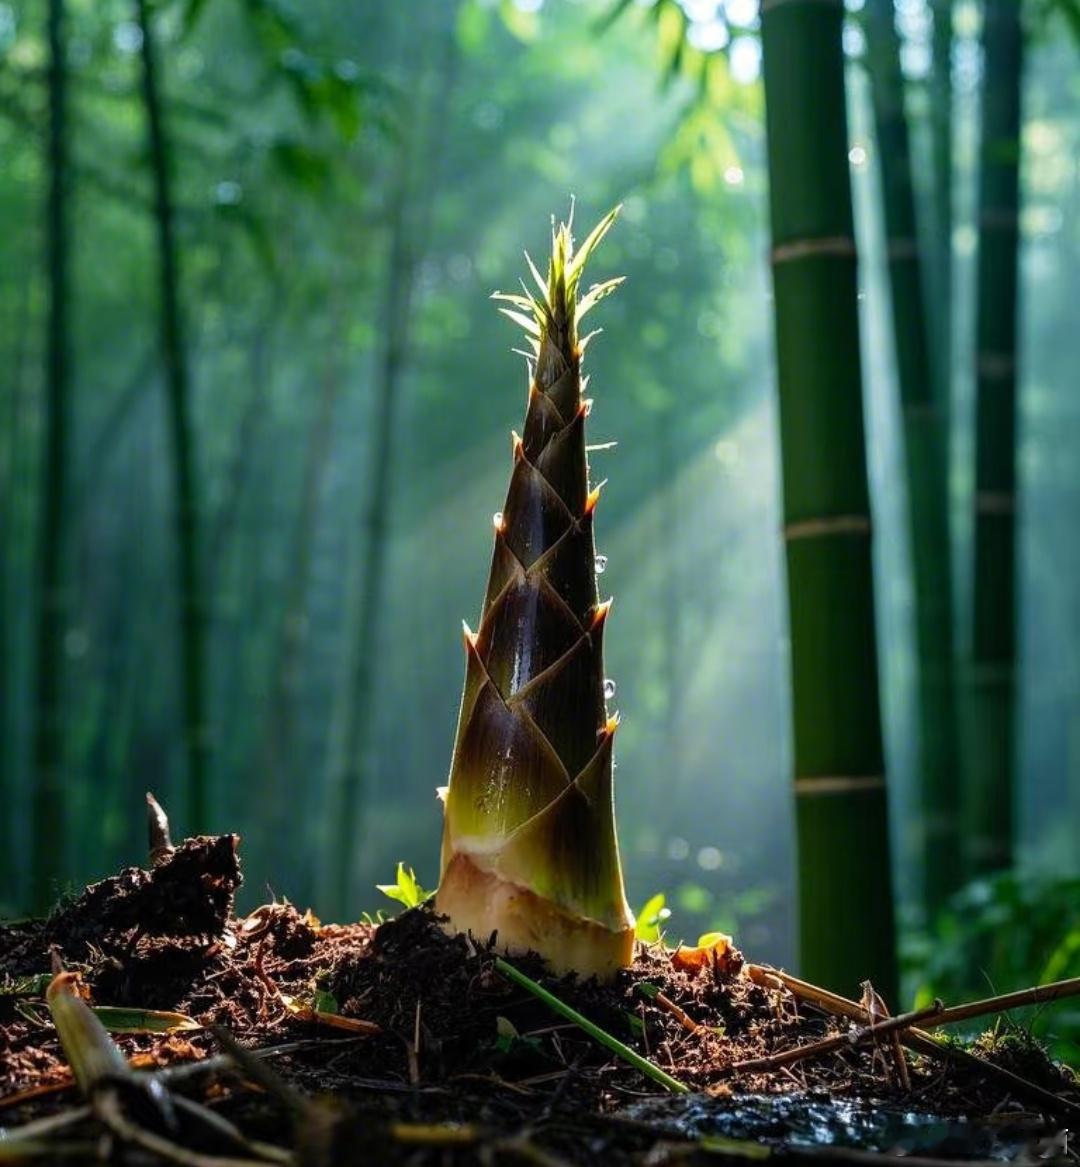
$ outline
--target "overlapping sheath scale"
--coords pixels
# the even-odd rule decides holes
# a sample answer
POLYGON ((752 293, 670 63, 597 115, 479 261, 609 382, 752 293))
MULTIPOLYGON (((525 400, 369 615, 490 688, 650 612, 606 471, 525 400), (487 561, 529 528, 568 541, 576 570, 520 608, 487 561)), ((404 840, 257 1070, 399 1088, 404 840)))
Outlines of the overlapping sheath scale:
POLYGON ((465 634, 467 669, 445 809, 441 884, 435 905, 453 928, 485 938, 496 931, 501 949, 537 949, 557 968, 607 975, 632 957, 633 921, 626 905, 614 821, 612 786, 612 745, 617 721, 609 718, 605 703, 602 641, 609 604, 600 602, 596 584, 593 521, 598 492, 590 492, 585 440, 587 405, 582 396, 580 318, 620 280, 594 286, 579 301, 578 290, 583 264, 616 218, 612 211, 574 253, 568 225, 555 230, 547 281, 529 264, 541 293, 500 297, 514 306, 503 311, 524 327, 533 352, 529 396, 522 436, 513 435, 513 471, 502 512, 496 516, 492 561, 479 629, 465 634))

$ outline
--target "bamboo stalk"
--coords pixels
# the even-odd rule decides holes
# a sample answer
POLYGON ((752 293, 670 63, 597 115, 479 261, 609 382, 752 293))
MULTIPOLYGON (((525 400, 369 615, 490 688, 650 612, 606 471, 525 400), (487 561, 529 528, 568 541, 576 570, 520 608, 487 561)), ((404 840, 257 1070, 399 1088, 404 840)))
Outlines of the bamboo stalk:
POLYGON ((960 795, 957 756, 947 458, 947 415, 935 390, 928 322, 924 303, 922 253, 915 206, 908 127, 904 109, 904 88, 893 0, 869 0, 864 15, 887 247, 894 345, 906 457, 908 514, 915 600, 916 694, 919 722, 920 835, 924 906, 931 918, 960 883, 959 844, 960 795))
POLYGON ((895 996, 896 968, 885 779, 879 708, 869 506, 860 369, 855 250, 850 189, 842 44, 843 4, 808 0, 764 4, 762 17, 784 513, 786 530, 793 696, 795 787, 798 835, 801 967, 817 982, 851 987, 867 975, 888 996, 895 996))
POLYGON ((321 390, 309 431, 289 558, 290 567, 285 587, 285 598, 276 635, 271 694, 263 726, 260 751, 265 782, 267 810, 262 822, 265 864, 278 855, 290 836, 289 824, 294 808, 289 788, 290 778, 302 768, 295 741, 299 711, 301 671, 315 541, 323 481, 331 462, 329 458, 335 415, 344 384, 345 345, 342 312, 332 311, 330 336, 325 346, 327 362, 323 374, 321 390))
POLYGON ((1014 694, 1015 658, 1016 356, 1022 48, 1019 6, 1014 0, 987 0, 984 10, 984 68, 981 163, 979 183, 979 244, 976 321, 976 454, 974 516, 974 630, 969 693, 971 702, 965 818, 969 831, 968 863, 973 874, 1006 868, 1012 859, 1015 727, 1014 694))
POLYGON ((441 120, 457 79, 458 42, 455 34, 457 2, 445 5, 437 26, 438 36, 420 37, 420 44, 430 43, 439 58, 431 85, 427 80, 428 61, 424 53, 409 52, 416 65, 412 80, 413 95, 408 121, 412 123, 401 144, 390 191, 389 239, 381 314, 383 340, 377 368, 369 472, 363 522, 363 544, 352 658, 349 664, 343 742, 333 778, 339 803, 338 820, 332 853, 331 894, 344 911, 352 891, 353 865, 366 777, 370 781, 373 769, 380 622, 384 614, 385 567, 397 420, 403 406, 399 400, 408 362, 416 270, 429 244, 433 186, 418 175, 418 160, 423 159, 430 175, 439 174, 445 142, 441 120))
POLYGON ((952 72, 953 26, 953 0, 931 0, 933 19, 932 46, 932 64, 930 77, 931 111, 933 253, 931 266, 934 326, 930 337, 934 354, 936 394, 944 432, 949 432, 953 350, 952 325, 953 141, 953 95, 952 72))
POLYGON ((70 164, 67 122, 66 16, 64 0, 49 0, 47 14, 49 129, 47 142, 48 188, 45 231, 47 252, 48 304, 45 376, 46 405, 45 442, 41 463, 41 476, 34 758, 35 779, 32 797, 31 903, 40 912, 50 905, 66 865, 67 829, 64 790, 64 740, 61 699, 63 663, 62 641, 68 603, 63 558, 67 528, 66 516, 70 395, 69 264, 70 247, 68 192, 70 164))
POLYGON ((135 0, 136 16, 141 33, 142 85, 153 185, 159 269, 161 348, 166 378, 169 433, 172 449, 179 641, 182 682, 184 744, 187 765, 189 824, 193 833, 207 831, 210 809, 208 764, 210 739, 206 720, 204 679, 205 617, 198 557, 199 521, 190 398, 190 380, 180 297, 179 254, 175 239, 171 147, 164 124, 154 29, 147 0, 135 0))

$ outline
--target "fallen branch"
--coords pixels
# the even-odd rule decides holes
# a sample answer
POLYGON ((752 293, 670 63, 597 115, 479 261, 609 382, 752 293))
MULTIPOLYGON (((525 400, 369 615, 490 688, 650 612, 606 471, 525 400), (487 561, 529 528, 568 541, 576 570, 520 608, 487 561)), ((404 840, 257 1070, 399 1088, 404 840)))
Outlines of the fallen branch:
MULTIPOLYGON (((995 1079, 1018 1094, 1037 1102, 1050 1112, 1069 1115, 1074 1123, 1080 1121, 1080 1106, 1067 1100, 1005 1068, 984 1060, 954 1046, 941 1043, 925 1030, 913 1027, 900 1033, 900 1041, 914 1052, 941 1060, 946 1060, 965 1067, 969 1070, 995 1079)), ((835 1015, 846 1017, 865 1024, 870 1020, 867 1010, 855 1002, 773 967, 747 964, 746 973, 756 983, 770 989, 785 988, 796 998, 835 1015)))
POLYGON ((692 1033, 697 1033, 706 1027, 697 1022, 679 1006, 658 989, 655 985, 644 982, 638 985, 638 989, 641 994, 674 1017, 674 1018, 683 1028, 692 1033))
MULTIPOLYGON (((890 1011, 882 997, 878 994, 870 980, 862 982, 863 993, 859 1003, 869 1012, 872 1026, 890 1018, 890 1011)), ((911 1088, 910 1077, 902 1046, 897 1032, 893 1031, 889 1041, 893 1058, 893 1062, 902 1088, 905 1093, 910 1093, 911 1088)))
POLYGON ((939 1001, 932 1006, 888 1019, 862 1028, 766 1056, 734 1063, 727 1069, 732 1073, 766 1072, 793 1064, 803 1059, 845 1048, 849 1048, 912 1027, 918 1022, 934 1016, 942 1011, 943 1007, 939 1001))
POLYGON ((94 1106, 95 1115, 107 1129, 121 1141, 136 1146, 180 1167, 265 1167, 266 1160, 219 1156, 191 1150, 133 1122, 124 1115, 115 1091, 103 1091, 94 1106))
POLYGON ((960 1022, 978 1017, 996 1014, 1016 1008, 1045 1003, 1080 995, 1080 977, 1076 977, 988 998, 963 1005, 947 1008, 929 1024, 928 1028, 960 1022))

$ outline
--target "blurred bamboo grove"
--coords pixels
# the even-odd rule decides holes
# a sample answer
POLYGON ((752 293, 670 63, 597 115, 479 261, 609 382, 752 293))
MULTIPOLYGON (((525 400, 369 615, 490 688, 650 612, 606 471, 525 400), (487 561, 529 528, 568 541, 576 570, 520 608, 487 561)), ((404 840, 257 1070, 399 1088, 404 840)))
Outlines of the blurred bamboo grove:
MULTIPOLYGON (((788 594, 773 312, 765 106, 756 0, 411 0, 401 3, 256 0, 0 0, 0 748, 0 908, 14 914, 144 854, 143 790, 169 806, 176 831, 235 830, 243 836, 248 905, 276 893, 333 918, 372 909, 398 858, 435 883, 441 815, 433 789, 445 780, 460 689, 460 619, 474 621, 527 377, 487 296, 516 281, 522 248, 544 254, 548 219, 576 196, 581 224, 624 202, 594 276, 626 275, 590 350, 591 433, 593 478, 608 478, 596 523, 600 592, 615 596, 605 655, 621 715, 617 813, 631 903, 665 891, 675 936, 724 927, 759 958, 794 963, 796 863, 788 594)), ((1018 888, 1080 876, 1080 499, 1077 298, 1080 293, 1080 80, 1074 0, 1024 0, 1015 42, 990 57, 1021 95, 1018 134, 983 92, 983 3, 864 0, 846 11, 847 168, 853 195, 884 755, 900 933, 917 974, 928 920, 964 881, 958 858, 975 810, 1008 809, 990 866, 1012 862, 1008 879, 967 886, 958 904, 995 903, 1019 928, 1028 912, 1018 888), (1001 424, 978 434, 980 465, 1006 477, 976 481, 976 369, 980 416, 1009 403, 996 394, 1004 368, 1015 372, 1016 443, 1001 424), (995 321, 1012 319, 1000 279, 978 295, 980 246, 1001 272, 1018 263, 1015 352, 995 321), (1009 556, 988 545, 1005 517, 1015 529, 1015 641, 1009 632, 1009 556), (1010 253, 999 196, 1011 165, 1020 185, 1010 253), (1012 694, 1014 713, 989 712, 976 687, 990 675, 1012 694), (998 767, 993 804, 980 782, 1013 736, 1015 768, 998 767), (986 151, 980 128, 989 121, 1006 143, 986 151)), ((1031 948, 1030 980, 1075 929, 1071 960, 1080 959, 1078 905, 1031 948)), ((1016 7, 987 0, 990 30, 1016 7)))

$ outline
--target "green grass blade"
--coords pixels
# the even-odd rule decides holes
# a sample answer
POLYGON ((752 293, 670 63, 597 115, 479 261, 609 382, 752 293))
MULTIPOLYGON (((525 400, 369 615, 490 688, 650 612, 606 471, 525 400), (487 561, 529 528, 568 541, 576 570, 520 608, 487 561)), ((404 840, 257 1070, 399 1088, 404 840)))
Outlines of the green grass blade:
POLYGON ((497 970, 509 979, 535 996, 556 1013, 578 1026, 591 1037, 652 1080, 673 1093, 690 1093, 689 1088, 588 1019, 503 959, 496 958, 495 965, 497 970))

